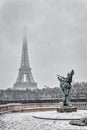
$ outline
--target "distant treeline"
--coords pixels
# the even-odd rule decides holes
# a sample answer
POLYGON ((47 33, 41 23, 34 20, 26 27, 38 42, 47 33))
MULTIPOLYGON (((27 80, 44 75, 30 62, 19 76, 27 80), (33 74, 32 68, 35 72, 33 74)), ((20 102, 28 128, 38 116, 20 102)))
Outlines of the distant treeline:
MULTIPOLYGON (((62 101, 62 99, 53 99, 49 100, 45 99, 47 100, 5 100, 1 101, 0 99, 0 104, 10 104, 19 103, 24 104, 29 103, 33 104, 31 103, 41 103, 39 104, 44 103, 58 103, 62 101)), ((87 102, 87 99, 77 99, 79 100, 75 99, 71 99, 71 102, 87 102)))
MULTIPOLYGON (((22 103, 34 101, 39 101, 39 103, 41 99, 41 102, 46 100, 50 101, 55 100, 55 101, 59 101, 63 98, 63 94, 60 88, 56 87, 53 88, 47 87, 46 88, 33 90, 33 91, 27 89, 25 90, 16 90, 12 89, 0 90, 0 103, 3 102, 3 103, 8 101, 8 103, 13 103, 18 102, 16 103, 20 102, 19 103, 21 102, 22 103)), ((72 86, 71 92, 70 93, 70 97, 71 99, 76 101, 77 100, 82 101, 86 101, 87 99, 87 84, 86 82, 78 83, 79 82, 75 83, 72 86)))

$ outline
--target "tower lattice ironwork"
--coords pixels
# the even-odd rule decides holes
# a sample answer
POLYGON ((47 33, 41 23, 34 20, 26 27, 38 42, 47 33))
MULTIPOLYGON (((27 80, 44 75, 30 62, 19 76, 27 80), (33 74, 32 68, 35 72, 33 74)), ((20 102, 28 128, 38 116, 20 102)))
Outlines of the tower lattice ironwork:
POLYGON ((26 35, 25 35, 23 40, 22 53, 21 59, 21 63, 19 71, 16 82, 14 85, 14 88, 17 89, 29 89, 34 90, 32 89, 37 89, 37 84, 34 80, 31 70, 29 62, 28 53, 28 47, 26 35))

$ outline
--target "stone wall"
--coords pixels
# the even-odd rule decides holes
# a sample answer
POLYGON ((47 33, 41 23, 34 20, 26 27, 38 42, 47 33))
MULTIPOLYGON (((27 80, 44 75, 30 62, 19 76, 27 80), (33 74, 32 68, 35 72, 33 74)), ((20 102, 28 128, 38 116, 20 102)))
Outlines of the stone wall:
MULTIPOLYGON (((38 111, 47 111, 56 110, 57 107, 61 105, 61 103, 31 103, 27 104, 12 104, 4 105, 0 105, 0 114, 2 114, 8 112, 24 112, 27 111, 25 112, 38 111)), ((87 110, 87 102, 72 102, 72 106, 77 107, 78 110, 87 110)))
POLYGON ((76 106, 78 110, 87 110, 87 102, 72 102, 72 104, 75 108, 76 106))

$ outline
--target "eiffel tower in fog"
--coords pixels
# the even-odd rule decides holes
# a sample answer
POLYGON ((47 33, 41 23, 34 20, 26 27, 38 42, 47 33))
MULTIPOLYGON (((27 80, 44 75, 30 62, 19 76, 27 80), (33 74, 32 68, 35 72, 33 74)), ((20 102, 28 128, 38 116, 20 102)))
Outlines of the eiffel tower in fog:
POLYGON ((21 59, 21 63, 19 71, 16 82, 14 85, 14 88, 17 89, 28 89, 32 90, 37 89, 37 84, 34 80, 31 70, 29 62, 28 53, 28 47, 26 35, 25 35, 23 40, 22 53, 21 59))

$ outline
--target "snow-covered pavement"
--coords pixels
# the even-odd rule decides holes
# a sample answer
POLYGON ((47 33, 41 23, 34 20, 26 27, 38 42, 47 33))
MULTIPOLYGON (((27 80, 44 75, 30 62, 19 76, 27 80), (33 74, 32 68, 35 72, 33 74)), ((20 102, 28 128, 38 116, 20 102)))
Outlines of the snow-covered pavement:
POLYGON ((31 117, 34 116, 42 117, 57 118, 80 118, 86 116, 87 118, 87 110, 81 110, 77 112, 67 113, 59 113, 55 111, 45 112, 40 112, 24 113, 13 113, 0 115, 0 130, 87 130, 87 129, 86 125, 85 127, 81 126, 73 126, 69 124, 69 121, 65 121, 51 120, 38 119, 31 117))

